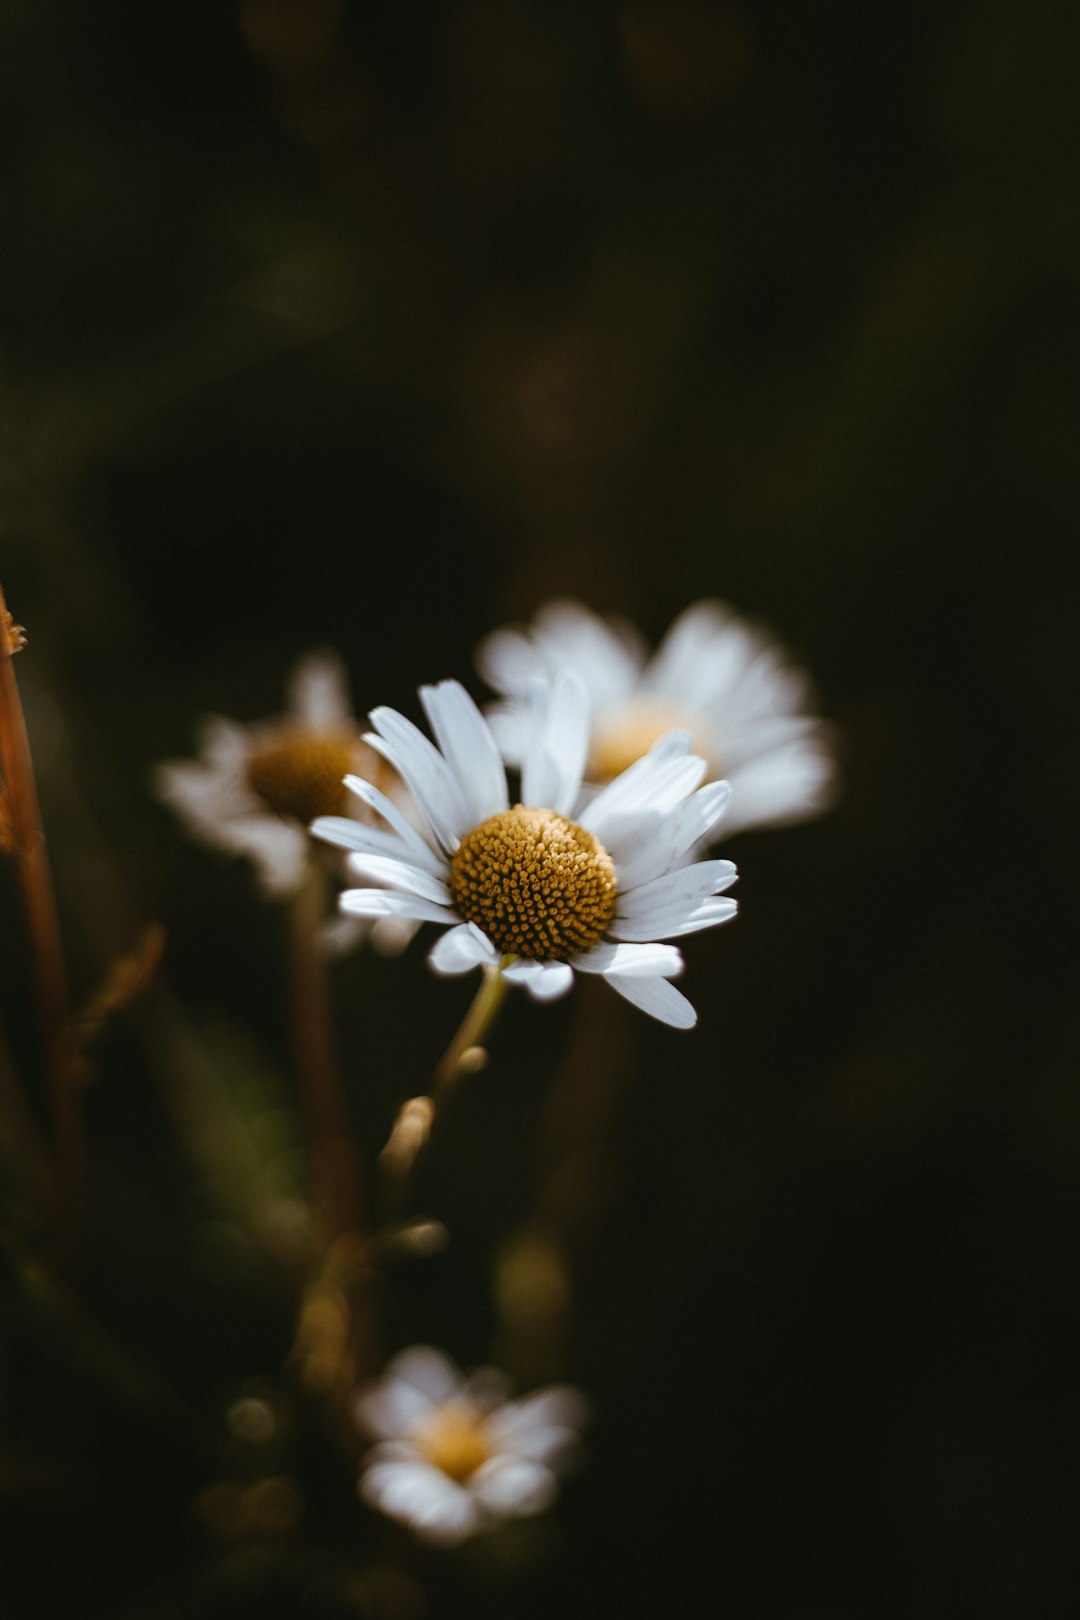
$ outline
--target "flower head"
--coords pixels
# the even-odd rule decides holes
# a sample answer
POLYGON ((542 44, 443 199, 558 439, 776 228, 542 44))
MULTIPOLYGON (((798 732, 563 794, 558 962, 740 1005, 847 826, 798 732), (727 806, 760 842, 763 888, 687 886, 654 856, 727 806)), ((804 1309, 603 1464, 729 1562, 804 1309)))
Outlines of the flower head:
POLYGON ((481 644, 478 657, 482 674, 504 699, 489 718, 507 760, 520 760, 526 735, 529 681, 564 669, 576 672, 588 692, 590 719, 586 780, 598 784, 609 781, 642 755, 665 732, 680 728, 691 733, 695 749, 707 759, 711 776, 729 778, 733 791, 732 808, 723 825, 726 833, 751 825, 777 825, 804 819, 827 808, 835 772, 824 726, 806 712, 809 696, 807 679, 787 663, 783 651, 759 628, 740 619, 722 602, 704 601, 691 606, 675 621, 651 659, 637 631, 621 621, 600 618, 573 601, 555 601, 540 609, 529 628, 496 631, 481 644))
POLYGON ((199 758, 189 761, 170 761, 157 766, 154 781, 158 796, 175 810, 192 836, 218 849, 252 858, 265 893, 280 896, 294 892, 302 880, 309 845, 307 824, 319 815, 347 811, 351 801, 343 780, 351 771, 377 769, 381 762, 365 744, 349 703, 343 666, 337 656, 327 651, 311 653, 296 664, 288 684, 289 712, 280 718, 246 726, 220 717, 208 717, 201 726, 199 758))
POLYGON ((506 1379, 494 1369, 484 1369, 466 1378, 437 1350, 419 1345, 396 1356, 380 1380, 360 1393, 356 1407, 362 1425, 378 1442, 364 1458, 359 1491, 370 1506, 406 1524, 425 1541, 453 1546, 500 1519, 530 1516, 545 1511, 557 1496, 558 1478, 576 1459, 579 1432, 588 1414, 583 1396, 569 1386, 552 1386, 519 1400, 509 1400, 506 1379))
POLYGON ((588 708, 582 684, 572 674, 531 688, 528 729, 522 763, 520 802, 510 803, 506 773, 491 729, 463 687, 451 680, 419 692, 438 747, 396 710, 374 709, 369 742, 407 783, 425 825, 413 827, 372 783, 350 775, 346 785, 389 824, 383 829, 329 816, 315 821, 312 832, 353 852, 351 867, 387 888, 346 890, 339 901, 345 913, 367 917, 399 916, 448 925, 428 959, 439 973, 462 973, 479 966, 498 970, 542 1000, 569 990, 575 970, 602 975, 621 995, 662 1021, 687 1029, 697 1021, 691 1005, 669 981, 684 966, 678 949, 661 941, 725 921, 735 914, 735 901, 719 897, 736 879, 730 861, 693 861, 690 853, 712 830, 728 802, 726 782, 700 787, 707 763, 693 754, 687 733, 670 733, 601 791, 575 819, 586 752, 588 708))

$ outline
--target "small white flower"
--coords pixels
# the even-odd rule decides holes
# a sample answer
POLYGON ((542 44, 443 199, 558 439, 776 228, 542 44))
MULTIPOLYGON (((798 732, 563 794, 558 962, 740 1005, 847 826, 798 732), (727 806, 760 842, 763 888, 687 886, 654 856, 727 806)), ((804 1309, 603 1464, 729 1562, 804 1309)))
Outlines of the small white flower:
POLYGON ((780 825, 811 817, 829 806, 834 779, 834 765, 825 727, 806 712, 811 697, 806 677, 787 662, 783 650, 760 628, 739 618, 723 602, 701 601, 680 614, 651 658, 637 630, 620 620, 599 618, 579 603, 559 600, 542 607, 528 628, 499 630, 487 637, 478 650, 478 665, 491 686, 506 698, 489 717, 505 757, 513 763, 521 759, 527 727, 527 694, 530 680, 562 670, 576 671, 590 697, 590 733, 586 780, 597 784, 612 779, 665 732, 676 728, 690 731, 696 750, 707 758, 711 777, 727 777, 733 790, 731 811, 724 823, 725 835, 749 826, 780 825))
POLYGON ((450 1547, 500 1519, 530 1516, 546 1511, 558 1493, 558 1477, 577 1461, 579 1431, 588 1417, 584 1398, 570 1386, 551 1386, 519 1400, 507 1400, 507 1380, 494 1369, 483 1369, 466 1379, 440 1351, 419 1345, 396 1356, 380 1381, 359 1394, 356 1410, 363 1426, 378 1442, 364 1458, 359 1489, 364 1500, 379 1511, 408 1525, 423 1540, 450 1547))
POLYGON ((592 799, 576 820, 569 819, 580 798, 588 716, 586 694, 574 675, 532 688, 519 803, 511 806, 504 767, 492 731, 465 689, 453 680, 419 690, 438 748, 394 709, 376 708, 367 740, 404 780, 426 825, 418 831, 374 785, 352 776, 347 785, 389 824, 387 828, 365 827, 341 817, 320 817, 312 832, 353 852, 352 867, 387 888, 347 890, 339 901, 345 913, 366 917, 398 916, 449 925, 428 958, 436 972, 455 975, 477 967, 497 968, 540 1000, 556 997, 570 988, 574 970, 602 975, 621 995, 659 1020, 681 1028, 693 1027, 697 1013, 670 981, 684 966, 674 945, 655 943, 727 921, 737 910, 734 900, 717 897, 736 880, 731 861, 692 861, 691 853, 711 832, 728 803, 728 784, 701 786, 707 763, 692 754, 687 733, 670 733, 592 799))
POLYGON ((281 718, 245 725, 212 715, 200 725, 198 759, 160 763, 154 773, 154 788, 195 838, 226 852, 250 857, 265 894, 281 897, 295 892, 302 880, 309 849, 308 823, 319 814, 348 809, 352 802, 343 781, 350 772, 379 770, 382 762, 365 744, 349 700, 343 663, 333 652, 321 651, 309 654, 295 665, 288 684, 288 713, 281 718))

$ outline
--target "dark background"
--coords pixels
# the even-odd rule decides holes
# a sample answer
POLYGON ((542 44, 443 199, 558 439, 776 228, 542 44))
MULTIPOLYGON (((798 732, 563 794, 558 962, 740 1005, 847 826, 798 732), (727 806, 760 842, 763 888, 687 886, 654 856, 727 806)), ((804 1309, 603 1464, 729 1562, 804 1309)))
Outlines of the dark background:
MULTIPOLYGON (((153 762, 190 751, 196 715, 274 713, 291 660, 315 643, 342 649, 358 703, 413 706, 419 681, 470 674, 476 639, 557 592, 632 616, 654 637, 689 600, 715 594, 772 623, 811 671, 843 741, 843 801, 820 823, 738 838, 740 920, 688 949, 699 1031, 685 1038, 579 995, 555 1010, 515 1000, 432 1168, 429 1199, 456 1232, 449 1255, 402 1279, 387 1327, 392 1343, 432 1337, 469 1362, 492 1353, 492 1248, 529 1210, 542 1099, 575 1027, 594 1009, 620 1057, 604 1198, 581 1242, 569 1373, 596 1402, 591 1466, 567 1491, 549 1557, 525 1571, 433 1562, 434 1613, 542 1616, 732 1613, 744 1620, 1061 1616, 1075 1611, 1080 1410, 1077 813, 1080 188, 1076 83, 1080 14, 1068 0, 872 7, 846 0, 417 3, 9 0, 1 11, 0 504, 3 584, 31 643, 18 659, 77 993, 154 917, 171 936, 162 989, 108 1037, 87 1103, 90 1172, 83 1299, 211 1424, 247 1379, 274 1379, 289 1341, 289 1305, 248 1255, 209 1253, 204 1200, 179 1128, 192 1040, 212 1069, 284 1071, 278 924, 243 869, 188 844, 146 787, 153 762)), ((288 1459, 305 1502, 302 1527, 281 1547, 217 1551, 191 1506, 214 1476, 174 1423, 124 1405, 60 1331, 5 1289, 0 1434, 8 1607, 13 1620, 349 1614, 353 1491, 313 1439, 288 1459)), ((371 1146, 444 1045, 464 1003, 462 985, 432 982, 416 949, 398 963, 353 955, 337 975, 352 1107, 371 1146)), ((15 889, 5 878, 2 959, 11 1043, 20 1049, 23 969, 15 889)))

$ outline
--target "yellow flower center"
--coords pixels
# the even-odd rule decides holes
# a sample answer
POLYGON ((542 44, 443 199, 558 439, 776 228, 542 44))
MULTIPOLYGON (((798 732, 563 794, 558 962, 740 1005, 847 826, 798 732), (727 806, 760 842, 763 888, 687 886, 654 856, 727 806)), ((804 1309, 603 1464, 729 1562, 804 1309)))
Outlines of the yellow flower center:
POLYGON ((499 952, 541 961, 563 959, 589 949, 602 938, 614 914, 617 890, 614 862, 590 832, 548 809, 517 807, 489 818, 466 836, 452 860, 449 884, 456 907, 463 918, 482 928, 499 952))
POLYGON ((493 1455, 483 1417, 466 1403, 439 1406, 423 1423, 415 1436, 417 1447, 428 1462, 459 1484, 463 1483, 493 1455))
POLYGON ((606 782, 612 780, 640 758, 665 734, 674 730, 691 732, 694 752, 710 758, 714 753, 699 718, 661 699, 643 696, 631 700, 594 721, 590 749, 588 776, 592 782, 606 782))
POLYGON ((279 727, 253 748, 247 760, 247 781, 252 790, 272 811, 305 824, 322 815, 342 814, 346 807, 347 793, 342 779, 358 765, 359 736, 346 732, 319 732, 298 725, 279 727))

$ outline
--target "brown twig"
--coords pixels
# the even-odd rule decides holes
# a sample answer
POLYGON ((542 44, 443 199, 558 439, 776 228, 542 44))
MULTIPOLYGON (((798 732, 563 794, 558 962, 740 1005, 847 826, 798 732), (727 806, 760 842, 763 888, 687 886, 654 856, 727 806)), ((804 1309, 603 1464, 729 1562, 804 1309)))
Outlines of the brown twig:
POLYGON ((56 1171, 57 1215, 63 1245, 70 1255, 74 1241, 82 1178, 80 1120, 67 1033, 67 979, 52 880, 41 820, 29 743, 12 660, 23 644, 22 631, 15 627, 0 588, 0 760, 6 789, 9 839, 18 874, 30 944, 39 1034, 56 1171))
POLYGON ((333 1033, 329 978, 320 932, 324 919, 326 878, 317 856, 311 856, 303 882, 293 899, 289 923, 289 948, 294 1060, 307 1136, 313 1202, 328 1244, 348 1233, 364 1230, 358 1165, 341 1088, 333 1033))

